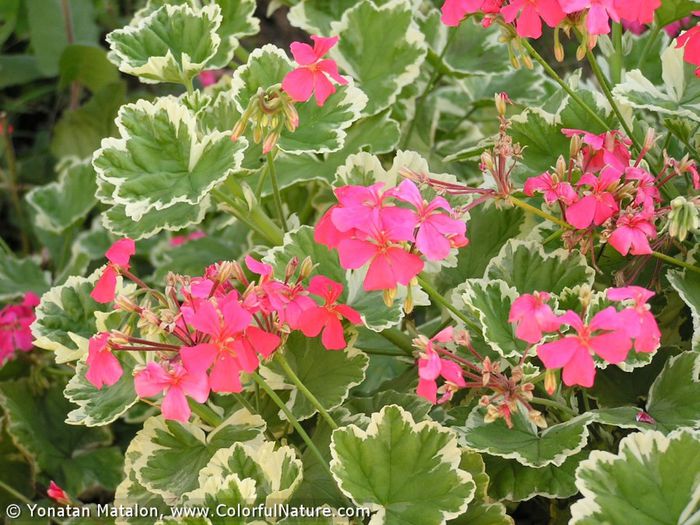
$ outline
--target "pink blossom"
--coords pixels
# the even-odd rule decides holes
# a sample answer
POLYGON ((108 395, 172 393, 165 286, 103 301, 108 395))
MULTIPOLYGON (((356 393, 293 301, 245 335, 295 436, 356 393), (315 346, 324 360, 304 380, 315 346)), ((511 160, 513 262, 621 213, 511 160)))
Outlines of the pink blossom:
POLYGON ((35 313, 35 308, 39 303, 39 299, 37 295, 31 292, 27 292, 21 304, 8 305, 0 310, 0 366, 18 350, 26 352, 32 349, 33 345, 33 339, 30 326, 36 318, 35 313))
POLYGON ((58 485, 51 479, 49 486, 47 490, 47 496, 62 505, 67 505, 71 503, 70 496, 58 485))
POLYGON ((216 83, 224 74, 224 70, 213 69, 201 72, 197 77, 199 81, 203 87, 207 87, 212 85, 216 83))
POLYGON ((682 30, 691 26, 693 21, 692 17, 686 17, 682 19, 667 25, 664 28, 665 32, 672 38, 675 38, 682 30))
POLYGON ((620 16, 626 20, 635 21, 641 24, 651 24, 654 20, 654 13, 661 5, 661 0, 615 0, 615 7, 620 16))
POLYGON ((531 196, 538 190, 542 193, 547 204, 552 204, 559 201, 566 205, 572 204, 578 197, 575 191, 572 187, 570 183, 559 181, 548 171, 538 176, 528 178, 524 185, 524 191, 526 195, 531 196))
POLYGON ((612 167, 621 172, 625 170, 629 165, 631 154, 629 150, 631 141, 616 130, 611 131, 601 134, 595 134, 581 130, 565 128, 561 130, 565 136, 570 137, 577 135, 582 136, 582 141, 585 146, 583 149, 584 161, 584 171, 589 172, 598 172, 606 166, 612 167))
POLYGON ((590 190, 575 203, 567 208, 565 214, 567 222, 578 229, 588 228, 591 224, 600 225, 610 218, 619 208, 614 195, 609 191, 609 187, 620 180, 619 172, 612 169, 602 170, 598 178, 591 173, 583 174, 576 186, 589 186, 590 190))
POLYGON ((187 235, 181 235, 173 236, 169 241, 171 246, 176 247, 184 245, 188 242, 206 237, 206 233, 202 231, 194 231, 187 235))
POLYGON ((199 403, 205 402, 208 398, 210 390, 206 374, 202 371, 191 372, 178 363, 172 363, 168 365, 149 362, 144 369, 135 374, 134 383, 137 394, 141 397, 152 397, 162 392, 165 394, 161 407, 163 418, 184 422, 188 421, 191 413, 186 397, 190 397, 199 403))
POLYGON ((127 237, 114 243, 107 251, 105 255, 109 262, 90 295, 97 303, 108 303, 114 300, 116 285, 116 278, 120 269, 125 270, 129 269, 130 258, 135 252, 135 242, 127 237))
POLYGON ((595 371, 594 354, 612 364, 617 364, 623 362, 632 346, 632 342, 624 327, 624 320, 613 307, 608 307, 595 315, 589 324, 585 324, 577 313, 570 310, 560 317, 560 321, 571 326, 576 331, 576 335, 568 335, 555 341, 545 343, 537 348, 537 354, 547 369, 554 369, 563 368, 563 381, 568 386, 579 385, 585 387, 591 387, 594 381, 595 371))
POLYGON ((458 26, 466 15, 476 13, 482 8, 483 0, 446 0, 443 5, 441 11, 442 14, 441 19, 442 23, 448 26, 458 26))
POLYGON ((511 0, 509 4, 501 8, 501 12, 506 22, 512 23, 517 17, 516 30, 519 36, 530 38, 539 38, 542 34, 542 19, 550 27, 555 27, 565 18, 565 14, 560 5, 559 0, 511 0))
POLYGON ((328 77, 342 85, 347 84, 347 80, 339 75, 337 66, 334 60, 321 58, 338 42, 338 37, 325 38, 318 36, 310 36, 314 43, 313 49, 309 44, 298 42, 293 42, 290 47, 295 60, 299 66, 284 77, 281 88, 296 102, 305 102, 315 93, 317 105, 322 106, 330 95, 337 90, 328 77))
MULTIPOLYGON (((436 380, 441 377, 456 387, 465 387, 466 385, 461 367, 456 363, 450 360, 441 358, 435 348, 435 343, 448 342, 452 339, 453 331, 452 327, 447 327, 430 339, 425 349, 418 361, 418 367, 419 381, 417 389, 417 394, 434 404, 438 403, 437 395, 438 389, 436 380)), ((438 402, 443 403, 451 399, 454 389, 448 387, 438 402)))
POLYGON ((337 188, 334 191, 340 205, 333 209, 331 216, 335 228, 344 233, 360 230, 366 233, 371 231, 378 217, 381 222, 389 225, 393 228, 408 232, 412 230, 415 223, 414 214, 409 210, 391 205, 390 198, 396 196, 396 188, 388 191, 383 190, 384 183, 377 183, 370 186, 358 186, 350 185, 337 188))
POLYGON ((581 11, 588 9, 586 20, 586 26, 589 34, 594 35, 606 34, 610 32, 609 20, 611 19, 616 22, 620 22, 620 16, 616 9, 615 0, 560 0, 564 12, 568 14, 581 11))
POLYGON ((619 288, 611 288, 606 291, 608 299, 616 301, 632 300, 634 304, 620 312, 620 316, 623 321, 623 325, 629 336, 634 338, 634 347, 636 351, 646 353, 655 351, 660 345, 661 334, 656 320, 650 310, 650 306, 646 303, 655 293, 642 287, 636 286, 630 286, 619 288))
POLYGON ((696 25, 678 37, 676 47, 679 48, 683 47, 684 51, 684 60, 689 63, 697 66, 695 72, 696 76, 700 77, 700 25, 696 25))
POLYGON ((114 385, 120 379, 123 374, 123 369, 117 358, 113 355, 109 345, 110 334, 107 332, 103 332, 89 339, 88 350, 88 356, 86 362, 88 369, 86 375, 86 379, 97 388, 100 389, 105 385, 110 386, 114 385))
POLYGON ((641 168, 635 167, 630 167, 625 170, 625 180, 637 181, 636 194, 634 204, 653 209, 655 203, 661 201, 661 196, 654 177, 647 171, 641 168))
POLYGON ((451 248, 465 246, 468 242, 466 235, 466 224, 461 221, 454 219, 440 209, 451 213, 452 209, 449 203, 442 197, 436 197, 429 204, 424 200, 419 190, 411 180, 405 179, 398 187, 394 193, 397 198, 413 205, 416 210, 414 222, 417 224, 418 230, 416 234, 416 246, 428 260, 441 260, 448 257, 451 248))
POLYGON ((532 344, 539 342, 542 338, 543 332, 552 332, 559 329, 561 322, 554 313, 551 308, 547 303, 550 298, 550 294, 546 292, 535 292, 532 294, 523 294, 514 301, 511 306, 508 321, 516 324, 516 337, 522 340, 532 344))
POLYGON ((320 297, 324 300, 323 305, 317 305, 302 312, 298 319, 299 329, 308 337, 317 337, 322 331, 322 345, 329 350, 337 350, 345 348, 347 344, 344 335, 341 319, 346 319, 353 324, 361 324, 362 320, 359 313, 349 306, 337 302, 343 290, 342 285, 324 276, 318 275, 311 279, 308 289, 311 293, 320 297))
POLYGON ((614 247, 617 251, 623 255, 630 253, 633 255, 645 255, 653 253, 648 239, 656 238, 657 233, 653 223, 653 215, 642 212, 636 213, 627 213, 623 214, 618 218, 615 229, 608 240, 609 244, 614 247))

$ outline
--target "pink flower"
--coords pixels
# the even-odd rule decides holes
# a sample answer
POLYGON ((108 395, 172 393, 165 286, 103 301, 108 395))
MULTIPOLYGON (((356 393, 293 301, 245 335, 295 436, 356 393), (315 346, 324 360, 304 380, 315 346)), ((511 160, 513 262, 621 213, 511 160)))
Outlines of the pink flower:
POLYGON ((616 227, 608 240, 609 244, 615 248, 621 254, 626 256, 629 252, 633 255, 644 255, 653 253, 648 239, 656 237, 657 233, 653 223, 653 215, 642 212, 637 213, 626 213, 620 216, 616 223, 616 227))
POLYGON ((634 204, 643 206, 647 208, 653 209, 655 203, 661 201, 661 196, 655 180, 654 176, 642 168, 634 167, 630 167, 625 170, 625 180, 637 181, 637 192, 635 197, 634 204))
POLYGON ((116 285, 116 278, 120 269, 128 271, 130 258, 135 252, 135 242, 127 237, 114 243, 107 251, 105 255, 109 262, 90 295, 97 303, 108 303, 114 300, 116 285))
POLYGON ((613 194, 609 192, 608 188, 619 180, 620 175, 611 169, 602 171, 598 178, 591 173, 583 174, 576 186, 589 186, 590 190, 586 195, 567 208, 565 214, 567 222, 578 229, 588 228, 591 224, 600 225, 610 218, 620 208, 613 194))
POLYGON ((623 18, 630 21, 635 21, 641 24, 651 24, 654 20, 654 13, 661 5, 661 0, 615 0, 615 5, 617 12, 623 18))
POLYGON ((428 260, 438 261, 448 257, 451 248, 465 246, 468 242, 466 235, 466 223, 452 218, 449 214, 441 212, 441 209, 451 213, 452 209, 448 202, 442 197, 436 197, 429 204, 424 200, 419 190, 411 180, 405 179, 398 187, 394 193, 397 198, 413 205, 416 209, 415 218, 418 228, 416 235, 416 246, 428 260))
POLYGON ((343 85, 347 84, 347 80, 339 75, 337 66, 334 60, 321 58, 338 42, 338 37, 325 38, 318 36, 310 36, 314 43, 313 49, 309 44, 298 42, 293 42, 290 47, 295 60, 299 66, 284 77, 281 88, 296 102, 305 102, 315 93, 317 105, 322 106, 330 95, 337 90, 328 77, 343 85))
POLYGON ((442 15, 441 18, 442 23, 448 26, 458 26, 467 14, 472 14, 477 12, 482 8, 483 0, 445 0, 441 10, 442 15))
POLYGON ((629 165, 631 154, 629 150, 631 141, 616 130, 597 135, 586 131, 574 129, 565 129, 560 130, 565 136, 570 137, 577 135, 582 136, 582 142, 586 147, 583 148, 584 160, 584 171, 589 172, 597 172, 606 166, 612 167, 621 172, 625 170, 629 165))
POLYGON ((589 34, 594 35, 606 34, 610 32, 609 20, 612 18, 615 22, 620 22, 620 17, 615 6, 615 0, 560 0, 564 12, 568 14, 588 9, 586 20, 586 24, 589 34))
POLYGON ((697 66, 695 72, 696 76, 700 77, 700 25, 696 25, 678 37, 676 47, 679 48, 684 47, 684 60, 689 63, 697 66))
POLYGON ((299 317, 298 322, 299 329, 308 337, 317 337, 322 331, 322 343, 327 350, 337 350, 345 348, 347 344, 344 335, 341 319, 346 319, 353 324, 361 324, 362 320, 359 313, 351 307, 337 302, 343 290, 342 285, 324 276, 318 275, 312 278, 309 284, 308 291, 324 299, 324 304, 304 310, 299 317))
MULTIPOLYGON (((417 389, 417 394, 434 404, 438 403, 437 395, 438 389, 436 380, 441 377, 454 387, 465 387, 466 385, 461 367, 455 362, 440 357, 434 346, 436 342, 449 342, 452 338, 453 332, 452 327, 447 327, 430 339, 424 351, 418 361, 418 367, 419 381, 417 389)), ((451 399, 455 388, 447 388, 438 402, 443 403, 451 399)))
POLYGON ((558 340, 542 344, 537 349, 538 356, 547 369, 563 368, 563 381, 567 386, 578 385, 585 387, 591 387, 594 381, 595 371, 594 354, 612 364, 618 364, 625 360, 632 346, 632 342, 624 327, 624 320, 613 307, 608 307, 595 315, 589 324, 584 324, 579 315, 570 310, 559 318, 562 323, 570 325, 576 331, 576 335, 568 335, 558 340))
POLYGON ((49 486, 47 490, 47 496, 62 505, 69 505, 71 502, 70 496, 58 485, 51 479, 49 486))
POLYGON ((371 231, 378 217, 384 223, 396 229, 401 228, 404 232, 412 231, 412 227, 415 226, 415 219, 411 222, 414 216, 410 210, 391 205, 389 198, 396 196, 396 188, 388 191, 383 191, 384 183, 377 183, 370 186, 357 186, 351 185, 335 188, 335 194, 339 202, 339 206, 334 207, 331 213, 331 219, 335 228, 344 233, 360 230, 366 233, 371 231))
POLYGON ((542 34, 542 19, 550 27, 555 27, 565 18, 565 14, 557 0, 511 0, 509 4, 501 8, 501 12, 506 22, 512 23, 517 17, 516 30, 519 36, 530 38, 539 38, 542 34))
POLYGON ((532 344, 539 342, 542 338, 543 332, 552 332, 558 330, 561 325, 560 321, 546 302, 550 299, 550 294, 546 292, 535 292, 532 294, 524 294, 519 297, 512 303, 508 321, 516 324, 516 337, 522 340, 532 344))
POLYGON ((206 237, 206 233, 202 231, 194 231, 187 235, 181 235, 173 236, 169 241, 171 246, 176 247, 184 245, 188 242, 206 237))
POLYGON ((105 385, 110 386, 114 385, 120 379, 123 374, 123 370, 118 360, 112 353, 109 344, 110 334, 107 332, 103 332, 89 339, 88 356, 86 362, 88 369, 86 375, 87 380, 97 388, 100 389, 105 385))
POLYGON ((630 337, 634 338, 634 345, 635 351, 648 353, 656 350, 660 345, 661 334, 656 320, 650 310, 650 306, 646 303, 655 294, 644 288, 636 286, 618 288, 611 288, 606 291, 608 299, 616 301, 634 300, 633 306, 623 309, 619 315, 623 321, 623 325, 630 337))
POLYGON ((203 87, 207 87, 215 84, 223 75, 225 71, 215 69, 201 72, 197 77, 199 81, 203 87))
POLYGON ((178 362, 168 365, 149 362, 144 369, 135 374, 134 383, 137 394, 141 397, 153 397, 161 392, 165 393, 161 407, 163 418, 184 422, 188 422, 191 412, 186 396, 190 397, 199 403, 204 403, 208 398, 210 390, 206 374, 202 371, 190 372, 178 362))
POLYGON ((8 305, 0 310, 0 366, 17 350, 26 352, 33 348, 33 337, 29 326, 36 320, 35 312, 35 308, 39 303, 39 299, 37 295, 31 292, 27 292, 21 304, 8 305))
POLYGON ((212 390, 216 392, 241 392, 240 372, 254 372, 260 364, 256 351, 265 357, 269 357, 279 345, 281 341, 279 336, 265 331, 251 324, 253 318, 252 314, 242 307, 235 291, 224 296, 200 302, 192 311, 182 310, 187 322, 198 331, 209 336, 207 341, 181 350, 182 359, 186 369, 194 373, 207 371, 211 366, 209 381, 212 390))
POLYGON ((551 204, 560 201, 566 205, 572 204, 578 197, 575 191, 572 187, 570 183, 556 180, 548 171, 538 176, 528 178, 524 186, 524 191, 526 195, 531 196, 538 190, 542 193, 547 204, 551 204))

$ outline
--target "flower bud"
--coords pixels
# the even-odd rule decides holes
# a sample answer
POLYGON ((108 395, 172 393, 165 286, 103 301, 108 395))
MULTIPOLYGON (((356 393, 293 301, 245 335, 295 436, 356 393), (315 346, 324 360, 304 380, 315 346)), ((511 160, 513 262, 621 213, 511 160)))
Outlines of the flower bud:
POLYGON ((555 42, 554 49, 554 55, 557 62, 563 62, 565 56, 564 52, 564 48, 560 42, 555 42))
POLYGON ((576 158, 581 150, 582 146, 582 140, 580 135, 576 134, 571 138, 570 147, 570 158, 572 159, 576 158))
POLYGON ((391 289, 387 289, 383 291, 383 300, 385 304, 387 307, 391 307, 393 305, 397 290, 396 291, 396 287, 391 289))
POLYGON ((550 396, 554 394, 557 388, 557 382, 556 371, 553 369, 548 369, 545 371, 544 382, 544 387, 546 392, 550 396))
POLYGON ((700 225, 700 218, 697 206, 693 202, 689 201, 682 196, 674 198, 671 202, 671 210, 668 215, 669 223, 669 234, 673 237, 681 241, 685 240, 689 232, 694 233, 700 225))
POLYGON ((267 136, 263 144, 263 154, 268 154, 276 145, 280 135, 278 131, 274 131, 267 136))
POLYGON ((299 280, 302 281, 308 278, 311 274, 314 268, 314 264, 311 258, 308 256, 304 258, 301 264, 300 272, 299 276, 299 280))
POLYGON ((528 419, 538 427, 541 428, 547 428, 547 423, 541 412, 537 410, 530 410, 528 413, 528 419))
POLYGON ((288 282, 291 278, 296 272, 299 266, 299 261, 298 257, 294 256, 290 260, 286 266, 285 271, 285 282, 288 282))
POLYGON ((115 299, 115 304, 117 308, 126 312, 140 313, 142 309, 139 305, 135 303, 132 299, 127 296, 123 295, 118 295, 115 299))

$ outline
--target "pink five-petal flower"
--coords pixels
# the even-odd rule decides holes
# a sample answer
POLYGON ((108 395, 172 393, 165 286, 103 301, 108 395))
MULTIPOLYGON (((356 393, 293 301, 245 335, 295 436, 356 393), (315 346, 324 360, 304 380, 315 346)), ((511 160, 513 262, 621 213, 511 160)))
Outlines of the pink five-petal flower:
POLYGON ((208 398, 210 389, 206 374, 202 371, 191 372, 177 362, 166 366, 153 362, 149 362, 144 369, 136 373, 134 380, 135 390, 140 397, 152 397, 164 391, 164 397, 161 408, 164 418, 184 422, 188 421, 191 413, 186 397, 190 397, 199 403, 205 402, 208 398))
POLYGON ((91 293, 91 297, 98 303, 108 303, 114 300, 116 285, 116 278, 118 274, 118 269, 128 270, 131 256, 135 253, 135 244, 133 240, 128 238, 118 240, 108 249, 105 255, 109 262, 105 268, 91 293))
POLYGON ((299 329, 308 337, 316 337, 322 332, 322 343, 327 350, 339 350, 345 348, 347 344, 344 335, 341 319, 344 318, 353 324, 361 324, 362 320, 359 313, 349 306, 336 302, 344 290, 342 285, 324 276, 319 275, 312 277, 308 288, 309 292, 322 298, 325 303, 304 310, 299 317, 298 322, 299 329))
POLYGON ((562 182, 555 179, 548 171, 538 176, 528 178, 524 185, 524 191, 526 195, 531 196, 537 191, 542 193, 547 204, 552 204, 559 201, 566 205, 570 205, 576 201, 578 197, 576 193, 569 182, 562 182))
POLYGON ((607 298, 616 301, 623 301, 630 300, 634 301, 633 306, 626 308, 620 312, 620 316, 624 321, 624 326, 629 336, 634 338, 634 347, 636 352, 654 352, 660 345, 661 334, 656 320, 651 312, 650 307, 647 303, 654 293, 642 287, 636 286, 630 286, 619 288, 611 288, 607 290, 607 298))
POLYGON ((620 17, 629 21, 635 21, 641 24, 651 24, 654 20, 654 13, 661 5, 661 0, 615 0, 615 8, 620 17))
POLYGON ((108 343, 110 336, 109 332, 104 332, 92 337, 89 341, 88 350, 88 356, 86 362, 88 369, 86 376, 87 380, 97 388, 101 389, 104 385, 111 386, 117 382, 123 374, 123 369, 117 358, 113 355, 108 343))
POLYGON ((502 7, 501 12, 504 18, 507 22, 512 23, 517 17, 516 30, 519 36, 527 38, 539 38, 542 34, 542 28, 541 19, 550 27, 556 27, 566 16, 561 7, 558 0, 511 0, 509 5, 502 7))
POLYGON ((418 228, 416 235, 416 246, 428 260, 442 260, 448 257, 451 248, 465 246, 468 242, 466 235, 466 224, 461 221, 454 219, 448 214, 453 211, 450 205, 443 197, 436 197, 429 203, 425 201, 417 187, 411 180, 406 179, 392 192, 397 198, 413 205, 416 209, 415 218, 418 228), (442 209, 449 213, 444 213, 442 209))
MULTIPOLYGON (((435 348, 435 342, 447 342, 453 339, 453 331, 452 327, 447 327, 431 338, 428 342, 424 351, 418 361, 418 369, 419 381, 417 389, 417 394, 434 404, 438 403, 437 395, 438 389, 436 380, 441 376, 449 383, 457 387, 465 387, 466 385, 461 367, 454 362, 447 359, 441 358, 435 348)), ((448 388, 438 401, 441 403, 448 401, 452 396, 454 390, 448 388)))
POLYGON ((700 77, 700 25, 696 25, 678 37, 676 47, 679 48, 683 47, 684 51, 684 60, 687 62, 696 66, 695 74, 700 77))
POLYGON ((620 16, 617 11, 615 5, 615 0, 560 0, 564 12, 568 14, 588 9, 586 20, 586 26, 589 34, 593 35, 606 34, 610 32, 609 20, 612 19, 616 22, 620 22, 620 16))
POLYGON ((620 173, 613 169, 604 169, 598 177, 589 172, 582 176, 577 184, 579 186, 589 186, 590 190, 586 195, 567 208, 565 214, 567 222, 578 229, 585 229, 592 224, 600 225, 611 217, 620 208, 613 194, 608 191, 609 187, 620 179, 620 173))
POLYGON ((46 495, 58 503, 64 505, 70 504, 71 500, 69 495, 58 485, 51 479, 48 490, 46 495))
POLYGON ((561 130, 565 136, 570 137, 577 135, 582 136, 582 141, 585 146, 583 149, 584 161, 584 172, 598 172, 606 166, 612 167, 621 172, 628 167, 631 156, 629 149, 631 141, 616 130, 597 135, 583 130, 565 128, 561 130))
POLYGON ((657 234, 656 229, 653 224, 653 215, 642 212, 635 213, 626 213, 620 216, 617 221, 615 230, 612 233, 608 240, 609 244, 615 248, 621 254, 626 256, 629 252, 633 255, 647 255, 653 253, 648 239, 656 238, 657 234))
POLYGON ((335 61, 321 58, 338 42, 338 37, 325 38, 318 36, 310 37, 314 42, 313 49, 309 44, 298 42, 293 42, 290 47, 293 56, 299 66, 284 77, 281 88, 296 102, 306 102, 314 93, 318 107, 322 106, 330 95, 337 90, 328 77, 343 85, 347 84, 347 80, 339 75, 335 61))
POLYGON ((585 387, 592 387, 595 375, 595 363, 592 357, 593 353, 611 364, 617 364, 624 361, 632 345, 632 341, 624 327, 624 320, 613 307, 608 307, 595 315, 589 324, 585 324, 578 314, 570 310, 560 317, 560 321, 571 326, 576 331, 576 335, 567 335, 560 339, 543 344, 537 348, 537 354, 547 369, 563 368, 563 381, 567 386, 578 385, 585 387))
POLYGON ((472 14, 478 12, 481 8, 484 2, 483 0, 445 0, 445 1, 441 9, 441 19, 442 23, 448 26, 458 26, 464 17, 468 14, 472 14))
POLYGON ((524 294, 519 297, 512 303, 509 315, 509 322, 516 324, 516 337, 522 340, 532 344, 536 343, 540 341, 544 332, 552 332, 558 330, 562 323, 547 303, 551 295, 546 292, 535 292, 532 294, 524 294))
POLYGON ((35 312, 35 308, 39 303, 39 299, 37 295, 31 292, 27 292, 21 304, 11 304, 6 306, 0 310, 0 365, 18 350, 26 352, 33 348, 33 338, 30 327, 36 318, 35 312))

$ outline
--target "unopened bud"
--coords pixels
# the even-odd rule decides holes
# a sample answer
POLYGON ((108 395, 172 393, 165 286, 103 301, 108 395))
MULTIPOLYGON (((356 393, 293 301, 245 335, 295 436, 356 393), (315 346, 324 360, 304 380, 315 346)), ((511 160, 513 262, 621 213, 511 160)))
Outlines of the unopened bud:
POLYGON ((481 161, 481 169, 485 171, 493 171, 494 167, 495 167, 493 159, 490 152, 484 151, 481 155, 480 159, 481 161))
POLYGON ((546 392, 550 396, 554 394, 557 388, 557 382, 556 371, 553 369, 547 369, 545 372, 544 383, 544 387, 546 392))
POLYGON ((523 54, 521 58, 522 62, 526 69, 531 70, 535 67, 529 55, 527 55, 523 54))
POLYGON ((299 266, 299 261, 298 257, 294 256, 287 264, 285 270, 285 282, 288 282, 296 272, 299 266))
POLYGON ((495 101, 495 106, 497 111, 500 116, 505 116, 506 111, 508 103, 512 103, 506 92, 502 92, 500 93, 496 93, 494 97, 495 101))
POLYGON ((554 55, 557 62, 563 62, 565 56, 564 49, 561 43, 557 42, 556 42, 554 46, 554 55))
POLYGON ((528 413, 528 419, 535 424, 538 428, 547 428, 547 423, 541 412, 536 410, 530 410, 528 413))
POLYGON ((115 304, 117 308, 126 312, 130 312, 139 313, 142 309, 139 305, 135 303, 132 299, 127 296, 123 295, 118 295, 115 299, 115 304))
POLYGON ((567 165, 566 161, 562 155, 557 158, 555 169, 555 176, 558 182, 564 180, 566 177, 567 165))
POLYGON ((385 304, 387 307, 391 307, 393 305, 397 290, 396 291, 396 287, 391 289, 387 289, 383 291, 383 300, 385 304))
POLYGON ((407 295, 404 301, 403 308, 403 309, 406 314, 410 314, 413 310, 414 306, 413 295, 411 291, 411 288, 409 286, 407 295))
POLYGON ((299 276, 299 280, 302 281, 308 278, 311 274, 314 268, 314 264, 311 258, 307 256, 304 259, 301 264, 299 276))
POLYGON ((571 137, 570 148, 569 154, 571 159, 576 158, 581 150, 582 146, 582 141, 581 136, 577 134, 571 137))
POLYGON ((652 127, 649 127, 646 132, 643 145, 643 152, 649 151, 653 147, 656 140, 656 136, 655 131, 652 127))
POLYGON ((586 45, 582 43, 583 44, 579 45, 576 51, 576 57, 578 61, 580 61, 584 59, 586 55, 587 49, 586 45))
POLYGON ((263 130, 262 126, 259 124, 254 127, 253 134, 253 141, 257 144, 261 142, 263 137, 263 130))
POLYGON ((283 106, 286 119, 287 128, 291 133, 298 127, 299 123, 299 116, 295 106, 293 102, 289 102, 283 106))
POLYGON ((273 131, 266 137, 263 146, 263 154, 268 154, 276 145, 280 135, 278 131, 273 131))
POLYGON ((698 230, 700 223, 700 215, 697 207, 693 202, 689 201, 682 196, 674 198, 671 202, 671 210, 668 215, 669 223, 669 234, 673 237, 681 241, 685 240, 689 232, 693 233, 698 230))

